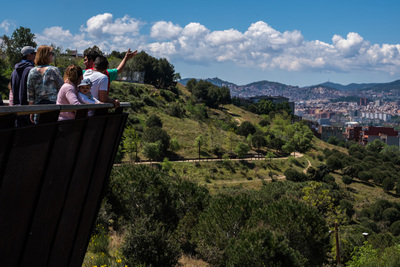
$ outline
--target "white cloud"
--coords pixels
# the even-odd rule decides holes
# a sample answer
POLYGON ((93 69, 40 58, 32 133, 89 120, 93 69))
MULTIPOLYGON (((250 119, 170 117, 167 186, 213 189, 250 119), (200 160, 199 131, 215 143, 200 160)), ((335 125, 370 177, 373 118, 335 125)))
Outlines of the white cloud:
POLYGON ((334 35, 332 39, 333 43, 335 47, 342 55, 346 57, 350 56, 354 56, 358 54, 363 46, 368 44, 367 43, 363 41, 365 40, 357 33, 351 32, 347 34, 347 40, 342 37, 338 35, 334 35))
POLYGON ((113 15, 109 13, 103 13, 105 14, 100 14, 89 19, 86 24, 86 27, 81 26, 81 31, 86 32, 91 36, 98 39, 101 39, 110 35, 121 35, 136 36, 139 34, 139 30, 141 25, 141 22, 129 17, 127 15, 122 18, 119 18, 113 21, 113 15))
POLYGON ((232 29, 228 29, 230 30, 219 31, 215 31, 208 35, 206 39, 211 45, 215 46, 219 46, 224 45, 237 43, 242 41, 245 40, 245 36, 241 33, 239 31, 232 29))
POLYGON ((150 35, 152 38, 159 39, 176 39, 179 35, 181 33, 182 29, 179 25, 175 25, 171 22, 160 21, 158 22, 157 22, 152 26, 150 35))
MULTIPOLYGON (((77 49, 81 52, 89 46, 98 45, 105 53, 114 50, 125 51, 129 48, 143 50, 156 57, 165 57, 172 61, 183 61, 192 64, 209 65, 219 62, 231 63, 236 65, 266 70, 276 70, 299 71, 315 70, 325 72, 347 72, 364 70, 400 74, 400 44, 372 44, 357 33, 349 32, 345 38, 339 35, 333 35, 331 44, 317 40, 305 40, 301 32, 297 30, 281 32, 276 30, 265 22, 259 21, 252 24, 243 32, 233 29, 213 31, 198 22, 192 22, 182 27, 169 21, 162 21, 154 22, 147 33, 140 34, 141 28, 145 23, 127 16, 115 19, 112 14, 105 13, 89 18, 78 34, 72 34, 73 29, 65 29, 56 26, 47 28, 40 34, 36 34, 38 43, 54 43, 64 48, 77 49)), ((7 23, 3 22, 0 27, 5 27, 7 23)))
POLYGON ((0 28, 4 29, 5 32, 9 32, 11 29, 15 28, 15 23, 10 21, 11 20, 5 20, 0 24, 0 28))

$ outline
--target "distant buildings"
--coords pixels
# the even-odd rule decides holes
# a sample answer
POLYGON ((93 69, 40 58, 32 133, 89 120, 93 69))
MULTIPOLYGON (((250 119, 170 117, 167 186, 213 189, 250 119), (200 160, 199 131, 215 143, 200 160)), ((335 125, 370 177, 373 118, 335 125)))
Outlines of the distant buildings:
POLYGON ((388 145, 394 145, 399 146, 399 136, 398 131, 394 130, 394 128, 390 127, 383 127, 365 126, 361 126, 351 125, 347 127, 346 126, 344 134, 345 139, 349 140, 353 140, 359 143, 366 145, 366 144, 378 139, 382 141, 388 145))
POLYGON ((324 125, 320 125, 319 124, 317 133, 319 134, 321 140, 326 141, 328 141, 330 137, 336 137, 339 141, 343 140, 343 129, 342 127, 328 126, 324 125))

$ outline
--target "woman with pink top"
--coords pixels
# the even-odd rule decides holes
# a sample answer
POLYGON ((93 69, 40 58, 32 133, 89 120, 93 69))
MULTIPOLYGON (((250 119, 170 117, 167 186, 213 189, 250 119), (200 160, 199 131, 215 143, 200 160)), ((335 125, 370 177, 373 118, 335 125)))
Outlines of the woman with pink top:
MULTIPOLYGON (((82 104, 78 98, 78 90, 77 85, 81 82, 83 75, 82 69, 80 67, 73 65, 69 65, 65 71, 64 76, 64 83, 60 89, 57 96, 57 100, 56 104, 61 105, 77 105, 82 104)), ((59 120, 67 120, 75 118, 75 112, 61 112, 59 116, 59 120)))

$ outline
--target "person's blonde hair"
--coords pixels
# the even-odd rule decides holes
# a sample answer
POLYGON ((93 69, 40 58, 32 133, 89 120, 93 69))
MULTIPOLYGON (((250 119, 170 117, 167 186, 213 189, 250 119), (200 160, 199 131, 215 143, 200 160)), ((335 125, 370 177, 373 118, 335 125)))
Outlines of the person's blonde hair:
POLYGON ((82 68, 78 66, 74 65, 71 65, 67 67, 64 74, 64 81, 68 81, 67 80, 74 84, 76 87, 80 81, 80 78, 83 74, 82 68))
POLYGON ((41 45, 37 50, 35 60, 35 64, 38 66, 43 65, 47 65, 51 63, 51 61, 50 56, 53 50, 53 47, 44 45, 41 45))

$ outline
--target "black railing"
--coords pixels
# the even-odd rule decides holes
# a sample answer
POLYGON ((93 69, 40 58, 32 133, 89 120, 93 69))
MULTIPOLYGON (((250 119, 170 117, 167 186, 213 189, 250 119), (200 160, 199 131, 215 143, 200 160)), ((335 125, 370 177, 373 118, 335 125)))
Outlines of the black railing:
POLYGON ((107 186, 113 163, 128 115, 121 111, 130 104, 123 103, 120 108, 113 109, 111 104, 81 105, 53 105, 0 107, 0 266, 81 266, 100 205, 103 192, 107 186), (16 115, 40 113, 42 118, 37 125, 15 128, 14 123, 16 115), (59 111, 76 111, 76 120, 57 121, 59 111), (91 109, 97 110, 94 116, 86 117, 86 112, 91 109))

